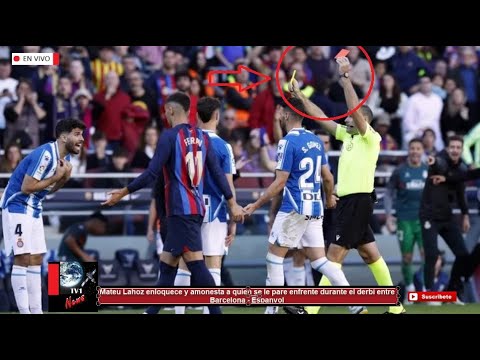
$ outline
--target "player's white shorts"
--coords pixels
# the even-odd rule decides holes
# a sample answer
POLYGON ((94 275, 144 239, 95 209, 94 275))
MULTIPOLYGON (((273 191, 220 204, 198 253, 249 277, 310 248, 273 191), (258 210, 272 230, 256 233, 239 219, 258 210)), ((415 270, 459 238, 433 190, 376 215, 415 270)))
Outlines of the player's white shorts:
POLYGON ((42 216, 35 218, 30 215, 18 213, 11 213, 6 209, 2 209, 2 221, 5 249, 6 253, 10 255, 13 249, 14 255, 29 254, 40 254, 47 253, 43 222, 42 216))
POLYGON ((269 242, 272 244, 276 244, 282 247, 294 248, 313 247, 324 247, 323 224, 323 217, 315 217, 299 214, 294 211, 290 212, 291 213, 278 212, 273 225, 269 238, 269 242))
POLYGON ((157 253, 159 256, 163 251, 163 241, 161 236, 160 231, 155 231, 155 236, 157 253))
POLYGON ((201 232, 203 253, 206 256, 222 256, 226 253, 227 249, 225 245, 225 240, 227 235, 228 229, 227 222, 220 222, 218 218, 217 218, 211 222, 206 222, 202 224, 201 232))

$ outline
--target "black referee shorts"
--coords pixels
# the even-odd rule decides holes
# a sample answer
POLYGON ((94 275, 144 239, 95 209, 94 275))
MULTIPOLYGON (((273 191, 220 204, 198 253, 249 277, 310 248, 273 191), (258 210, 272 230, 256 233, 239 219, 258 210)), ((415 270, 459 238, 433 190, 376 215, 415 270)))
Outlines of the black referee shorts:
POLYGON ((348 249, 355 248, 361 245, 376 241, 370 225, 370 220, 373 213, 373 201, 370 193, 358 193, 341 197, 337 206, 336 223, 336 235, 333 243, 348 249))

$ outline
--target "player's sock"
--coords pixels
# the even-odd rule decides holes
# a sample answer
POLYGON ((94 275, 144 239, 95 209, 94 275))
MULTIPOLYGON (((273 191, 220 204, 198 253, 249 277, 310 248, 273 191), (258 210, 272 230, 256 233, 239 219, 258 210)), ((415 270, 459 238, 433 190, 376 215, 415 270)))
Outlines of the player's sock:
MULTIPOLYGON (((215 287, 215 282, 212 276, 208 270, 205 264, 205 260, 197 260, 195 261, 191 261, 186 263, 188 268, 191 273, 191 282, 192 286, 205 287, 215 287)), ((222 314, 221 310, 219 306, 209 306, 209 310, 210 314, 222 314)))
MULTIPOLYGON (((318 314, 318 311, 319 313, 321 307, 319 306, 309 306, 304 308, 306 310, 308 314, 318 314)), ((331 286, 331 284, 328 278, 324 275, 321 279, 319 285, 320 287, 327 286, 331 286)), ((334 266, 340 269, 341 269, 342 265, 338 263, 332 262, 330 263, 334 265, 334 266)), ((312 266, 313 268, 314 263, 313 261, 312 266)))
POLYGON ((306 258, 304 267, 305 269, 306 285, 309 286, 314 286, 315 284, 313 277, 313 274, 311 265, 310 260, 307 259, 306 258))
POLYGON ((322 257, 312 262, 311 266, 318 271, 323 273, 322 281, 325 277, 331 280, 328 282, 336 286, 350 286, 341 268, 341 264, 330 262, 326 257, 322 257))
POLYGON ((276 287, 280 286, 284 286, 283 258, 275 255, 269 252, 266 257, 267 269, 268 277, 270 281, 270 286, 276 287))
POLYGON ((287 282, 289 285, 294 286, 305 286, 306 282, 305 280, 306 274, 304 265, 300 267, 293 267, 293 283, 291 284, 287 282))
POLYGON ((42 292, 41 269, 41 265, 36 265, 34 266, 30 265, 27 270, 26 279, 27 279, 28 299, 30 311, 33 314, 42 314, 42 292))
POLYGON ((30 314, 29 305, 28 291, 27 280, 27 267, 13 265, 11 275, 11 282, 18 310, 22 314, 30 314))
POLYGON ((293 259, 294 258, 290 257, 289 258, 285 258, 283 264, 284 273, 284 277, 285 281, 288 286, 292 286, 294 283, 293 263, 293 259))
MULTIPOLYGON (((191 283, 191 274, 188 270, 178 269, 174 284, 175 286, 184 287, 189 287, 191 283)), ((186 307, 184 306, 175 306, 175 314, 185 314, 185 311, 186 307)))
POLYGON ((174 284, 175 279, 177 271, 177 267, 170 266, 170 265, 162 261, 160 263, 160 277, 158 281, 158 286, 162 287, 173 286, 174 284))
POLYGON ((401 271, 405 282, 405 284, 413 284, 413 272, 412 265, 413 264, 402 261, 401 271))
MULTIPOLYGON (((210 268, 209 271, 211 274, 215 282, 216 286, 220 286, 221 284, 221 269, 219 268, 210 268)), ((209 311, 207 306, 206 305, 203 309, 203 314, 209 314, 209 311)))
MULTIPOLYGON (((379 286, 394 286, 391 278, 390 272, 387 265, 381 256, 377 261, 368 265, 374 276, 376 281, 379 286)), ((389 306, 389 312, 395 314, 399 314, 405 311, 402 305, 397 306, 389 306)))

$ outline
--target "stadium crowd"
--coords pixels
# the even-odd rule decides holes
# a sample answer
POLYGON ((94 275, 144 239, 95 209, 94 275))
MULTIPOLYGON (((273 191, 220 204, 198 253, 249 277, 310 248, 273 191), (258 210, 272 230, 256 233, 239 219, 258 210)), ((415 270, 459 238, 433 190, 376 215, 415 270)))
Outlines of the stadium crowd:
MULTIPOLYGON (((285 48, 281 46, 12 46, 0 46, 0 146, 5 150, 0 165, 0 172, 8 173, 13 171, 22 158, 21 151, 34 148, 53 139, 55 126, 60 119, 76 117, 86 123, 85 146, 80 156, 73 158, 73 175, 88 172, 139 172, 146 168, 155 150, 160 133, 168 126, 163 107, 166 98, 176 92, 185 92, 191 98, 190 123, 196 125, 196 106, 200 97, 207 95, 220 99, 223 107, 218 134, 232 146, 235 158, 243 173, 271 172, 269 161, 275 161, 276 145, 283 136, 279 124, 279 106, 284 102, 275 83, 275 70, 285 48), (239 65, 245 65, 258 72, 271 76, 272 81, 242 92, 234 87, 208 86, 207 75, 210 70, 235 70, 239 65), (10 53, 15 52, 55 52, 60 52, 60 66, 12 66, 10 53)), ((285 55, 278 76, 282 84, 295 72, 302 93, 331 117, 345 114, 347 110, 343 90, 339 84, 334 57, 342 47, 348 49, 351 66, 350 77, 360 100, 366 96, 373 80, 373 90, 365 103, 371 107, 374 116, 373 127, 382 137, 381 150, 407 150, 412 139, 422 139, 424 149, 423 160, 442 152, 452 135, 463 137, 462 161, 471 169, 480 167, 480 132, 479 113, 480 85, 479 66, 480 46, 375 46, 365 47, 374 69, 357 46, 311 46, 294 48, 285 55)), ((121 188, 131 179, 107 178, 103 179, 70 180, 66 187, 121 188)), ((218 76, 217 82, 240 82, 244 88, 258 80, 254 74, 242 70, 238 75, 218 76)), ((376 169, 390 172, 404 162, 405 157, 381 156, 376 169)), ((480 221, 472 219, 467 239, 470 249, 475 245, 480 231, 480 221)), ((320 130, 319 123, 305 118, 304 126, 312 130, 320 130)), ((331 137, 332 150, 340 150, 340 143, 331 137)), ((384 229, 395 231, 394 226, 388 221, 384 229)), ((385 186, 386 182, 379 178, 376 185, 385 186)), ((0 179, 3 188, 8 179, 0 179)))

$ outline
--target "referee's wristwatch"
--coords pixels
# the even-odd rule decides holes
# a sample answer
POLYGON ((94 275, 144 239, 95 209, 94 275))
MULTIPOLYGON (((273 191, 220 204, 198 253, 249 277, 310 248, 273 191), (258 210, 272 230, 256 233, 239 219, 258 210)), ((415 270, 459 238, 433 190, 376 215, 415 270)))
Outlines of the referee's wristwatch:
POLYGON ((349 76, 349 73, 347 72, 343 74, 340 76, 347 78, 348 80, 349 76))

